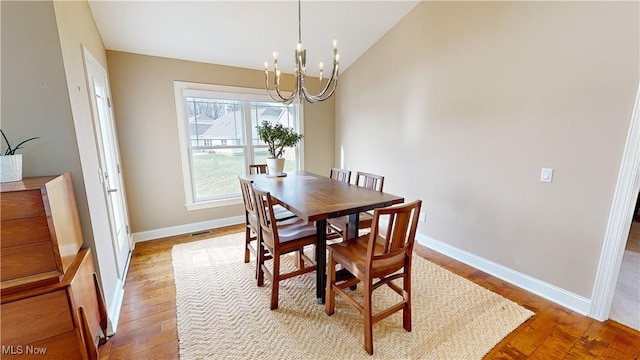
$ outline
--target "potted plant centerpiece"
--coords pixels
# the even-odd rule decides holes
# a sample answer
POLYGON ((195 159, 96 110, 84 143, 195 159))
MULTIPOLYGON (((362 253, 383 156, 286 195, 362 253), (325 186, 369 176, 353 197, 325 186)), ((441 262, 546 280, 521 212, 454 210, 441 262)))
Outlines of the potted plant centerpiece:
POLYGON ((286 127, 279 123, 273 124, 267 121, 263 121, 260 125, 256 126, 257 132, 260 139, 266 143, 268 147, 269 157, 267 160, 268 174, 272 176, 283 176, 287 175, 283 172, 285 159, 282 157, 284 153, 285 148, 294 146, 302 139, 303 135, 297 133, 291 128, 286 127))
POLYGON ((0 155, 0 183, 9 182, 22 180, 22 154, 16 154, 16 151, 21 148, 22 145, 29 141, 39 138, 40 137, 33 137, 20 142, 14 147, 11 145, 4 132, 0 128, 0 132, 7 146, 7 148, 3 155, 0 155))

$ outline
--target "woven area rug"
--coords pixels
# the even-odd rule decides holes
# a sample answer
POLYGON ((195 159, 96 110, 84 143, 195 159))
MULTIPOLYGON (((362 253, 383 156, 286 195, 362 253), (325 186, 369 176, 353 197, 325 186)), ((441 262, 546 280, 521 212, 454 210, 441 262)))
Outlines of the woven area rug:
MULTIPOLYGON (((534 314, 519 305, 417 256, 413 257, 412 282, 412 332, 406 332, 402 327, 401 311, 373 325, 374 356, 369 356, 363 348, 363 320, 357 311, 337 296, 335 314, 329 318, 324 312, 324 306, 315 302, 315 272, 280 282, 279 310, 269 310, 270 282, 265 278, 265 287, 256 287, 253 261, 248 264, 243 263, 243 233, 174 246, 172 252, 176 286, 177 318, 180 357, 184 359, 470 359, 480 359, 502 339, 534 314)), ((374 304, 387 304, 397 301, 397 295, 383 286, 374 293, 374 304)), ((294 257, 284 256, 283 266, 293 266, 294 257)), ((356 294, 362 290, 359 284, 356 294)))

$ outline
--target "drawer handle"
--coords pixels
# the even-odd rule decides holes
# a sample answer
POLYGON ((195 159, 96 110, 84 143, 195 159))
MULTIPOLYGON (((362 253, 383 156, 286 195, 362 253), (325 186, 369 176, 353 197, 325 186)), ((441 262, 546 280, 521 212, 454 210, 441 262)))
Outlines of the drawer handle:
POLYGON ((119 190, 117 189, 107 189, 107 193, 111 193, 116 192, 119 190))

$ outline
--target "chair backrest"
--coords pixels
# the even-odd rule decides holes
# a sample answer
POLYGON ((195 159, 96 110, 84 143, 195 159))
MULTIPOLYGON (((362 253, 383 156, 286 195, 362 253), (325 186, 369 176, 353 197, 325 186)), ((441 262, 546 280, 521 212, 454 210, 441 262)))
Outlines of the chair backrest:
POLYGON ((330 172, 329 177, 333 179, 347 183, 351 182, 350 181, 351 175, 351 171, 349 170, 337 168, 330 168, 330 172))
POLYGON ((249 173, 250 175, 255 174, 266 174, 267 172, 267 165, 265 164, 252 164, 250 165, 249 166, 249 173))
POLYGON ((356 180, 355 185, 371 189, 382 192, 383 190, 384 176, 363 172, 358 171, 356 174, 356 180))
POLYGON ((240 177, 237 179, 239 179, 242 195, 245 208, 245 220, 247 225, 251 225, 256 227, 256 232, 258 226, 257 221, 258 213, 254 195, 252 190, 253 186, 253 181, 244 179, 240 177))
POLYGON ((279 245, 279 240, 278 233, 275 221, 271 221, 271 219, 275 219, 273 208, 273 201, 269 192, 263 191, 253 186, 254 198, 256 202, 257 212, 263 241, 269 246, 276 250, 279 245))
POLYGON ((410 266, 417 227, 422 201, 418 200, 410 203, 396 206, 375 209, 373 217, 372 228, 368 245, 367 262, 366 266, 371 270, 375 262, 380 262, 385 264, 385 271, 395 271, 405 266, 410 266), (388 220, 384 234, 379 234, 380 219, 386 219, 388 220))

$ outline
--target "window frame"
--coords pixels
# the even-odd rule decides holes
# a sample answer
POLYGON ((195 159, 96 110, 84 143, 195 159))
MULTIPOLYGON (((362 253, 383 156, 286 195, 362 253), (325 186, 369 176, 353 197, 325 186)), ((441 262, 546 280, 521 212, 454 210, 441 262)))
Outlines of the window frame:
MULTIPOLYGON (((176 114, 183 182, 185 194, 185 206, 187 211, 236 205, 244 203, 240 194, 236 197, 232 197, 221 199, 196 200, 194 194, 193 164, 191 153, 192 148, 191 144, 186 103, 186 97, 198 97, 240 101, 250 101, 274 103, 263 89, 247 88, 178 81, 174 81, 174 90, 176 114)), ((248 169, 248 164, 253 163, 255 149, 266 148, 266 145, 253 145, 251 122, 251 115, 247 114, 243 121, 245 140, 244 145, 219 145, 214 148, 243 148, 245 157, 245 174, 248 169)), ((297 169, 304 169, 304 137, 296 147, 297 169)), ((304 133, 303 105, 297 105, 298 121, 298 132, 304 133)))

